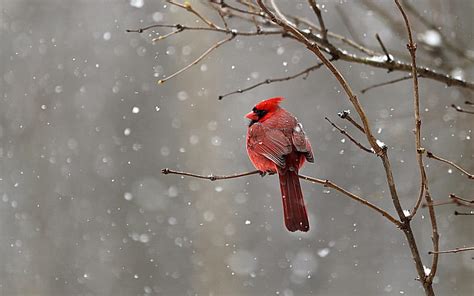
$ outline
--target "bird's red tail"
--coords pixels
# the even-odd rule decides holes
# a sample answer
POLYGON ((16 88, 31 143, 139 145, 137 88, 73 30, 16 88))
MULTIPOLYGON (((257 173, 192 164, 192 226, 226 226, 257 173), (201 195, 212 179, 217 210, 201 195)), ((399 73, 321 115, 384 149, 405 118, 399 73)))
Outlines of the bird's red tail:
POLYGON ((288 230, 293 232, 299 230, 305 232, 309 231, 309 223, 299 179, 297 171, 291 170, 279 170, 278 172, 283 203, 285 224, 288 230))

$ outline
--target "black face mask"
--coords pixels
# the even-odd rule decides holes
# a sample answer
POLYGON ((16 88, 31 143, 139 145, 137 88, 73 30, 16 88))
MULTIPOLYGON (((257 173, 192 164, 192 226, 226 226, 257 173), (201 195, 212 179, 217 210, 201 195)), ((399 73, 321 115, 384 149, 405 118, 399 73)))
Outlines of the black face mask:
POLYGON ((250 124, 249 122, 249 127, 253 125, 255 123, 259 121, 269 112, 265 110, 260 110, 255 107, 251 110, 257 115, 258 119, 256 120, 251 120, 250 124))

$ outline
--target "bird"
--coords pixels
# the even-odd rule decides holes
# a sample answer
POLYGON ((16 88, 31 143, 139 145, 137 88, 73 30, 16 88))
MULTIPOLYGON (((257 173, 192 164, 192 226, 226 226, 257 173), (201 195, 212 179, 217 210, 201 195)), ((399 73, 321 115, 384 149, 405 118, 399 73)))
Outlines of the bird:
POLYGON ((309 231, 309 222, 299 179, 299 170, 306 161, 313 163, 314 157, 310 143, 303 129, 302 124, 290 113, 280 106, 280 102, 285 99, 281 97, 274 97, 260 102, 253 107, 252 111, 244 116, 250 120, 246 137, 246 148, 250 160, 257 170, 261 172, 262 176, 266 174, 278 174, 283 204, 284 221, 287 229, 291 232, 300 231, 305 232, 309 231))

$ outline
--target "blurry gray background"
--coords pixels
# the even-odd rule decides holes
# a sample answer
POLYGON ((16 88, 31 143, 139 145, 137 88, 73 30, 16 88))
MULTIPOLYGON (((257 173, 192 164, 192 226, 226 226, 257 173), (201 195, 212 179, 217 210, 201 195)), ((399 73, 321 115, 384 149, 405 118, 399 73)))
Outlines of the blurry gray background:
MULTIPOLYGON (((355 147, 324 120, 325 115, 337 120, 337 112, 351 107, 335 79, 323 68, 306 78, 262 87, 218 102, 216 96, 269 78, 290 75, 318 61, 297 42, 277 36, 259 37, 238 37, 189 70, 160 86, 156 82, 188 64, 224 35, 206 32, 184 32, 153 44, 151 39, 170 31, 165 28, 140 34, 124 32, 157 22, 196 25, 194 16, 161 1, 133 0, 109 1, 1 0, 0 151, 0 295, 419 295, 423 295, 404 236, 377 214, 334 191, 306 183, 302 184, 310 216, 310 233, 290 233, 284 228, 280 194, 276 176, 262 178, 255 176, 219 182, 160 175, 163 166, 198 173, 229 174, 253 169, 245 150, 246 121, 243 117, 259 100, 277 95, 288 98, 283 103, 304 125, 315 151, 316 163, 305 166, 301 173, 329 179, 394 213, 380 161, 355 147)), ((419 176, 414 154, 411 80, 371 91, 359 97, 379 138, 390 146, 390 155, 404 208, 412 207, 417 193, 419 176)), ((471 93, 422 78, 421 87, 424 147, 461 164, 468 170, 474 171, 472 130, 474 117, 454 111, 449 105, 473 98, 471 93)), ((328 29, 350 36, 334 6, 339 6, 349 17, 357 37, 370 47, 380 50, 373 35, 378 32, 392 52, 406 57, 405 36, 394 33, 366 6, 350 1, 321 1, 328 29)), ((415 2, 420 12, 437 23, 447 35, 473 49, 473 1, 430 1, 415 2)), ((473 288, 474 261, 471 253, 442 255, 434 289, 441 295, 471 295, 473 288)), ((466 177, 438 162, 426 160, 432 195, 437 200, 446 199, 450 192, 469 198, 474 190, 466 177)), ((473 244, 473 218, 453 216, 454 206, 438 207, 441 250, 473 244)), ((335 62, 356 91, 375 83, 406 75, 343 62, 335 62)), ((426 209, 421 209, 413 227, 425 264, 430 264, 431 234, 426 209)), ((437 62, 443 70, 473 80, 473 65, 448 55, 437 62)), ((305 1, 280 1, 282 9, 316 20, 305 1)), ((435 58, 420 48, 420 64, 435 67, 435 58)), ((376 1, 395 17, 400 17, 392 1, 376 1)), ((216 13, 193 1, 193 5, 219 23, 216 13)), ((414 19, 415 32, 424 33, 427 29, 414 19)), ((254 29, 230 20, 236 28, 254 29)), ((348 129, 363 141, 353 127, 348 129)))

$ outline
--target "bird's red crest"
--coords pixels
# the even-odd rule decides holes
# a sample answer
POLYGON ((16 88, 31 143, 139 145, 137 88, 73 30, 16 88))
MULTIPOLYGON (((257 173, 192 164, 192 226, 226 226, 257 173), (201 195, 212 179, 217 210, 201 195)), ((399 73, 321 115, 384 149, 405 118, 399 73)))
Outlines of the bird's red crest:
POLYGON ((276 109, 279 105, 279 103, 285 98, 279 97, 276 97, 272 98, 262 101, 255 106, 257 109, 262 110, 270 111, 276 109))

